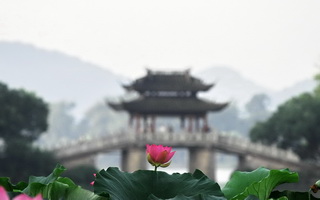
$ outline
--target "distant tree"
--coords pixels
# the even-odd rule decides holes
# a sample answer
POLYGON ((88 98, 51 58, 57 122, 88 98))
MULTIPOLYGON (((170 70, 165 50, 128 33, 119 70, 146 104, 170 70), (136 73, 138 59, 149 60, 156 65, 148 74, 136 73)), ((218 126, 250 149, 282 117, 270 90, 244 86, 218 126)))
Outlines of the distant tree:
POLYGON ((246 105, 249 115, 246 117, 242 114, 238 107, 234 104, 230 104, 227 108, 220 112, 214 113, 209 114, 208 118, 209 124, 213 126, 213 128, 217 129, 221 131, 234 132, 246 137, 248 137, 250 130, 255 123, 260 120, 266 118, 268 112, 264 105, 260 104, 264 98, 260 98, 260 95, 255 95, 246 105))
POLYGON ((305 93, 291 99, 279 106, 277 111, 266 121, 257 123, 251 131, 250 134, 251 141, 259 141, 268 144, 275 144, 280 147, 286 149, 290 148, 303 159, 315 160, 319 161, 320 157, 320 99, 316 93, 305 93))
MULTIPOLYGON (((315 89, 314 88, 314 93, 319 99, 320 97, 320 74, 316 74, 318 75, 315 75, 314 79, 316 80, 318 84, 317 85, 315 89)), ((320 70, 320 65, 318 66, 319 68, 320 70)))
POLYGON ((54 157, 53 153, 48 151, 44 151, 34 147, 30 143, 26 143, 22 141, 18 140, 19 141, 14 141, 10 142, 10 144, 6 146, 5 151, 0 153, 0 177, 9 177, 14 182, 23 181, 27 181, 30 175, 41 176, 50 174, 54 168, 57 163, 56 159, 54 157))
POLYGON ((117 112, 111 109, 106 103, 100 102, 90 108, 86 113, 84 117, 80 122, 78 125, 76 132, 80 135, 96 135, 94 136, 108 134, 111 132, 118 131, 121 129, 125 129, 127 127, 128 121, 128 114, 124 113, 117 112))
POLYGON ((20 89, 9 89, 6 84, 0 83, 0 137, 4 139, 7 143, 15 140, 24 140, 28 142, 31 142, 37 139, 47 128, 47 118, 48 110, 47 105, 42 99, 38 97, 33 93, 20 89))
POLYGON ((245 107, 249 114, 249 116, 252 120, 254 123, 258 121, 263 121, 269 117, 270 113, 267 108, 270 100, 268 96, 265 94, 255 94, 251 99, 245 106, 245 107))
POLYGON ((239 131, 239 124, 240 120, 239 111, 238 107, 234 104, 230 104, 229 106, 222 111, 220 112, 214 113, 210 113, 208 117, 209 124, 213 126, 213 128, 223 131, 239 131))
POLYGON ((39 146, 44 146, 51 145, 55 143, 59 143, 59 142, 77 138, 78 136, 75 130, 76 125, 74 117, 71 113, 75 105, 75 104, 71 102, 67 102, 61 101, 63 102, 54 103, 50 104, 49 108, 48 123, 48 130, 43 134, 41 136, 38 141, 39 146))
POLYGON ((70 102, 58 102, 60 103, 55 103, 50 105, 50 111, 48 119, 49 125, 48 133, 49 132, 53 133, 60 137, 66 137, 70 138, 74 137, 75 120, 71 112, 75 106, 75 104, 70 102))
POLYGON ((253 126, 258 122, 266 120, 270 115, 270 111, 268 110, 269 98, 267 95, 263 94, 256 94, 245 104, 245 108, 247 112, 247 116, 246 114, 244 118, 243 115, 238 121, 238 130, 246 136, 249 136, 249 133, 253 126))
POLYGON ((37 149, 32 146, 32 142, 38 138, 47 128, 47 118, 48 110, 47 105, 43 100, 32 93, 19 89, 9 89, 6 84, 0 83, 0 137, 3 142, 0 146, 0 176, 9 176, 14 181, 22 180, 26 181, 30 174, 38 175, 41 173, 48 173, 53 169, 55 161, 53 155, 48 152, 44 152, 37 149))

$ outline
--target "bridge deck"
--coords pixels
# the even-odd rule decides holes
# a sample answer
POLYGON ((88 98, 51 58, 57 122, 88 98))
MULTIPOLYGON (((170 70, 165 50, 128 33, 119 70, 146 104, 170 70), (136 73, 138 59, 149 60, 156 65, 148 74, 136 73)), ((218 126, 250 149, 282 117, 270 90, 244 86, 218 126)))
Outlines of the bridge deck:
POLYGON ((299 160, 298 156, 291 151, 280 149, 274 146, 268 146, 258 143, 254 143, 247 139, 220 133, 213 132, 204 134, 202 133, 154 133, 156 134, 151 133, 139 134, 125 133, 109 135, 103 137, 84 140, 73 141, 66 145, 58 147, 55 147, 56 156, 61 160, 68 160, 96 154, 106 152, 122 149, 135 146, 138 147, 143 147, 147 144, 160 144, 177 148, 200 148, 198 147, 209 148, 226 153, 255 157, 262 159, 271 160, 298 166, 303 165, 299 160))

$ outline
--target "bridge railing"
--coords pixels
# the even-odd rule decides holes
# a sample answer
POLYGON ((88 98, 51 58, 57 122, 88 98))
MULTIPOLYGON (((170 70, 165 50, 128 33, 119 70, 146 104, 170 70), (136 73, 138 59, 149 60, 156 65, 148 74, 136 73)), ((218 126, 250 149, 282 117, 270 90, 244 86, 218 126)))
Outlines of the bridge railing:
POLYGON ((127 145, 140 143, 141 144, 154 143, 177 147, 184 147, 189 148, 194 146, 199 147, 203 146, 204 147, 215 148, 222 151, 232 153, 248 155, 254 155, 277 158, 294 162, 298 162, 299 158, 291 151, 280 149, 274 146, 269 146, 258 143, 254 143, 249 140, 242 137, 233 136, 223 133, 216 132, 206 133, 170 133, 166 132, 160 133, 151 133, 135 134, 123 132, 118 134, 108 135, 97 137, 89 137, 80 139, 76 141, 70 141, 70 143, 66 145, 56 146, 54 149, 57 155, 61 157, 66 156, 70 156, 78 154, 90 152, 95 153, 101 151, 109 151, 122 146, 123 148, 127 145))

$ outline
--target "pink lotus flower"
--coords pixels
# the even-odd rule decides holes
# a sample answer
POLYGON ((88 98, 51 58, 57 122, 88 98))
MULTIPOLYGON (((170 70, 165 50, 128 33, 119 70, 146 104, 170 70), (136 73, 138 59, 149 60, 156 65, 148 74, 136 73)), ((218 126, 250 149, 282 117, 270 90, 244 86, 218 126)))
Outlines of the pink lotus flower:
MULTIPOLYGON (((21 194, 12 199, 15 200, 43 200, 41 194, 39 194, 35 197, 34 198, 27 196, 29 195, 23 194, 21 194)), ((6 191, 1 185, 0 188, 0 200, 9 200, 9 196, 8 196, 6 191)))
POLYGON ((27 196, 29 195, 23 194, 21 194, 12 199, 15 200, 43 200, 41 194, 39 194, 35 197, 34 198, 27 196))
POLYGON ((155 166, 155 171, 157 168, 158 167, 168 167, 171 163, 170 159, 172 158, 176 151, 172 152, 171 153, 172 147, 165 147, 161 145, 154 145, 156 144, 148 145, 147 143, 146 148, 147 148, 146 150, 148 162, 152 165, 155 166))
POLYGON ((0 199, 3 200, 9 200, 9 198, 5 189, 1 186, 0 187, 0 199))

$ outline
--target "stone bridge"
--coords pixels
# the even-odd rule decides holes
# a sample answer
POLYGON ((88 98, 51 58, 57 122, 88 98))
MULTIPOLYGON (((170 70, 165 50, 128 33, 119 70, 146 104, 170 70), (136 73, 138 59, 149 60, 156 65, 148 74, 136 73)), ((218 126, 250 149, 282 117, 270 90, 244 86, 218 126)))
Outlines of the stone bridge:
POLYGON ((255 168, 259 166, 264 166, 270 168, 288 168, 295 170, 310 168, 315 167, 304 163, 300 162, 299 158, 291 151, 283 150, 272 146, 268 146, 258 143, 253 143, 249 140, 242 137, 231 136, 225 133, 212 132, 210 133, 151 133, 137 134, 128 132, 118 134, 108 135, 102 137, 73 141, 68 144, 54 147, 57 158, 66 166, 70 167, 85 163, 92 164, 94 156, 100 153, 105 153, 117 150, 121 150, 121 168, 125 171, 132 171, 146 168, 145 144, 161 144, 167 146, 171 146, 174 148, 185 148, 189 150, 189 172, 197 168, 201 170, 210 177, 214 178, 215 163, 214 158, 214 152, 221 152, 237 155, 239 159, 238 168, 240 169, 255 168))

